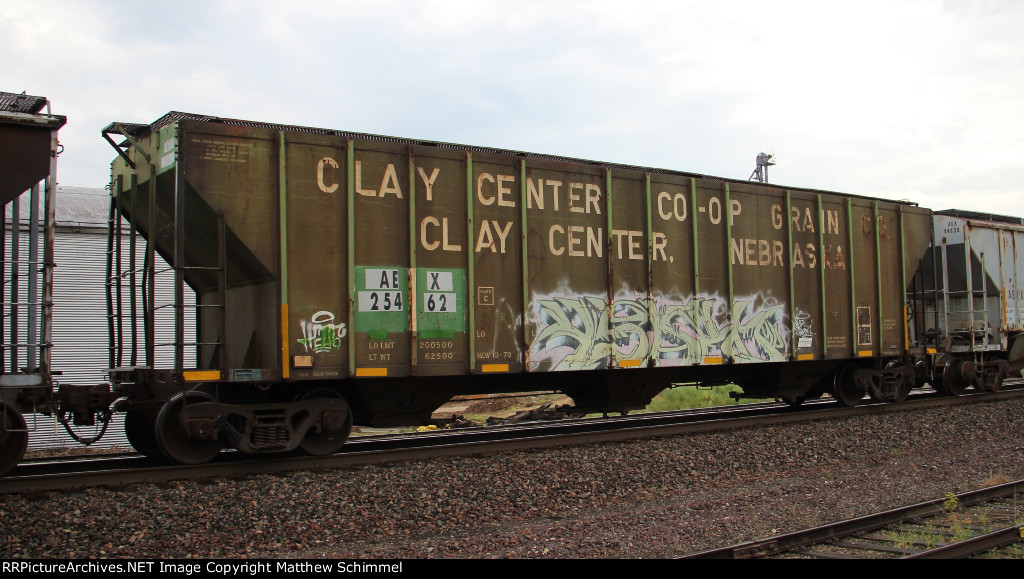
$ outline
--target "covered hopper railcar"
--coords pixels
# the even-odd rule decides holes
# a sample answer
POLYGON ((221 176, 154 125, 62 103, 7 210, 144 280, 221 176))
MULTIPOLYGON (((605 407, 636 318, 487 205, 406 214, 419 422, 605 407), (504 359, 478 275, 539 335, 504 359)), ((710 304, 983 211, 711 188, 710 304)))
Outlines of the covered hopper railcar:
MULTIPOLYGON (((157 304, 132 290, 162 273, 145 271, 138 282, 119 286, 113 320, 124 324, 127 300, 136 304, 138 322, 113 333, 111 368, 115 393, 133 397, 128 422, 132 441, 183 462, 206 460, 225 443, 250 452, 302 447, 312 452, 333 452, 343 441, 352 423, 379 425, 418 423, 455 394, 555 388, 568 394, 582 410, 620 411, 641 408, 670 383, 738 383, 749 396, 782 397, 794 403, 830 391, 851 405, 869 391, 881 398, 901 399, 915 382, 911 356, 924 350, 924 336, 907 323, 908 285, 932 239, 932 213, 912 204, 717 179, 698 175, 513 152, 172 113, 150 125, 112 124, 104 133, 118 149, 111 186, 116 210, 172 265, 180 296, 174 304, 157 304), (150 328, 161 305, 172 306, 177 325, 176 368, 153 369, 152 330, 139 337, 135 327, 150 328), (199 336, 183 335, 183 318, 198 315, 199 336), (179 299, 188 287, 198 295, 195 314, 179 299)), ((130 282, 129 272, 116 271, 111 279, 130 282)))
POLYGON ((1003 377, 1024 365, 1022 265, 1017 248, 1024 244, 1024 225, 1011 219, 933 211, 909 203, 723 179, 688 173, 482 148, 169 112, 152 124, 112 123, 102 134, 118 153, 112 165, 108 281, 110 384, 53 388, 49 374, 44 315, 43 365, 29 378, 13 362, 0 371, 2 473, 15 464, 25 447, 23 412, 42 411, 81 424, 107 421, 114 411, 125 411, 126 436, 139 452, 183 463, 202 463, 228 446, 251 454, 300 448, 317 455, 338 451, 354 424, 379 426, 423 423, 432 411, 457 394, 561 390, 585 411, 624 412, 642 407, 669 384, 738 384, 746 397, 779 397, 793 404, 827 394, 850 406, 864 398, 899 401, 925 381, 947 393, 1000 388, 1003 377), (175 297, 165 304, 156 297, 157 280, 172 280, 175 297), (173 326, 174 342, 160 343, 156 327, 173 326), (156 268, 158 253, 171 267, 156 268))
POLYGON ((66 122, 66 116, 51 114, 49 101, 45 97, 0 92, 0 202, 3 206, 4 225, 0 232, 0 303, 0 345, 0 476, 22 459, 28 443, 28 426, 22 415, 46 407, 54 395, 51 371, 51 322, 53 298, 53 241, 58 131, 66 122))

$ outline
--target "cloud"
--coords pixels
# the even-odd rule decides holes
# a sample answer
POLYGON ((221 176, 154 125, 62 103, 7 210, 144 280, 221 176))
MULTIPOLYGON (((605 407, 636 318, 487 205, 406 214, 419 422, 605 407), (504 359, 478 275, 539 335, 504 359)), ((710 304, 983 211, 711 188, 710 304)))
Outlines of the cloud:
POLYGON ((735 1, 722 6, 688 2, 531 1, 508 3, 485 1, 362 2, 297 0, 286 7, 270 2, 179 2, 174 11, 162 6, 95 1, 55 1, 45 13, 12 2, 0 7, 0 47, 6 55, 2 88, 50 97, 55 111, 69 116, 58 178, 67 185, 102 186, 114 154, 98 134, 111 121, 150 122, 171 110, 506 148, 746 178, 759 151, 768 149, 780 158, 771 179, 788 185, 915 200, 927 207, 949 199, 974 210, 1024 213, 1024 200, 1011 190, 1022 177, 1024 120, 1019 104, 1024 87, 1024 40, 1014 28, 1024 20, 1024 4, 1017 2, 862 2, 855 4, 735 1))

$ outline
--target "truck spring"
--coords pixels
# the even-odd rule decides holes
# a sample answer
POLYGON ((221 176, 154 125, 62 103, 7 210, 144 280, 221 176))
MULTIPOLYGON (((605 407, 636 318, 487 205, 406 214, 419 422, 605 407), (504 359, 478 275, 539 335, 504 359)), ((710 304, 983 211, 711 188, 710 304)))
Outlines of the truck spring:
POLYGON ((284 426, 269 426, 267 427, 258 427, 253 430, 252 437, 253 446, 262 447, 281 446, 287 443, 288 437, 288 429, 284 426))

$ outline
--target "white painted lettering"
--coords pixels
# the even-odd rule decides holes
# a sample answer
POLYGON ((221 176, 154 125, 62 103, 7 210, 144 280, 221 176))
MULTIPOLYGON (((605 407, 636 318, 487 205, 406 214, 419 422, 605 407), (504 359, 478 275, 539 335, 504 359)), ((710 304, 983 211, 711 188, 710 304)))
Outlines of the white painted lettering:
POLYGON ((659 253, 660 255, 660 261, 668 261, 665 251, 667 244, 667 236, 663 233, 657 232, 653 232, 653 261, 659 261, 659 253))
MULTIPOLYGON (((578 205, 580 198, 580 194, 574 191, 583 189, 584 184, 580 183, 569 183, 569 192, 568 196, 569 202, 569 212, 584 213, 584 207, 578 205)), ((572 252, 570 248, 570 256, 572 252)), ((570 226, 570 233, 572 229, 570 226)))
MULTIPOLYGON (((568 228, 568 245, 569 243, 568 252, 569 256, 576 257, 581 257, 585 255, 583 251, 575 248, 583 243, 579 235, 584 232, 584 226, 576 226, 570 225, 568 228)), ((570 197, 571 195, 571 188, 570 190, 570 197)), ((572 208, 570 204, 570 211, 572 208)))
POLYGON ((533 179, 527 179, 527 208, 533 208, 535 202, 537 209, 544 210, 543 185, 543 179, 538 178, 535 185, 533 179))
POLYGON ((565 231, 560 225, 555 224, 550 227, 549 232, 549 252, 553 255, 558 256, 564 254, 564 245, 556 247, 555 240, 555 236, 556 230, 559 235, 564 235, 565 231))
POLYGON ((721 222, 722 212, 721 201, 716 197, 710 197, 708 205, 708 217, 712 224, 718 224, 721 222))
POLYGON ((394 194, 401 200, 403 196, 394 164, 388 164, 383 178, 379 194, 379 197, 383 198, 387 194, 394 194))
POLYGON ((513 222, 506 222, 503 227, 498 222, 486 219, 481 222, 481 226, 475 251, 479 252, 483 249, 488 248, 493 252, 506 253, 506 241, 513 222), (495 244, 494 236, 496 233, 498 237, 498 244, 495 244))
POLYGON ((421 234, 421 245, 429 251, 436 250, 440 245, 439 241, 428 242, 428 236, 427 225, 429 224, 437 227, 440 225, 437 219, 431 216, 426 216, 421 222, 420 230, 421 234))
POLYGON ((355 189, 358 194, 365 196, 371 196, 375 197, 377 194, 376 190, 368 189, 364 189, 362 186, 362 170, 361 161, 356 160, 355 163, 355 189))
POLYGON ((586 186, 586 212, 589 213, 592 206, 595 214, 601 214, 601 210, 599 205, 599 201, 601 194, 601 190, 598 185, 588 184, 586 186))
POLYGON ((461 244, 452 244, 449 240, 449 225, 447 217, 442 218, 440 222, 434 216, 427 216, 421 222, 420 231, 421 245, 429 251, 434 251, 440 246, 445 251, 461 251, 461 244), (427 227, 428 225, 441 228, 441 240, 437 242, 436 237, 430 236, 427 227))
POLYGON ((559 210, 559 189, 565 184, 561 181, 555 180, 546 180, 546 184, 552 187, 553 208, 555 212, 559 210))
POLYGON ((425 192, 427 201, 432 201, 432 187, 439 173, 439 168, 434 168, 430 176, 428 177, 423 167, 417 167, 417 171, 424 183, 426 191, 425 192))
POLYGON ((494 196, 485 197, 483 185, 484 181, 488 181, 491 183, 496 183, 493 175, 486 173, 481 173, 478 178, 477 185, 478 200, 483 205, 491 205, 496 201, 494 196))
POLYGON ((734 217, 740 215, 742 210, 740 201, 735 199, 730 199, 730 222, 729 220, 730 227, 734 222, 734 217))
POLYGON ((325 166, 329 166, 334 169, 338 169, 339 167, 337 161, 330 157, 324 157, 318 162, 317 169, 317 180, 318 186, 323 193, 333 193, 338 190, 339 184, 336 180, 332 185, 327 185, 325 181, 324 170, 325 166))
POLYGON ((781 229, 783 224, 783 220, 782 209, 781 205, 777 204, 773 204, 771 208, 771 218, 773 227, 777 230, 781 229))
POLYGON ((507 182, 515 182, 515 175, 498 175, 497 181, 498 201, 498 206, 509 207, 515 207, 515 201, 511 197, 512 188, 503 185, 507 182))

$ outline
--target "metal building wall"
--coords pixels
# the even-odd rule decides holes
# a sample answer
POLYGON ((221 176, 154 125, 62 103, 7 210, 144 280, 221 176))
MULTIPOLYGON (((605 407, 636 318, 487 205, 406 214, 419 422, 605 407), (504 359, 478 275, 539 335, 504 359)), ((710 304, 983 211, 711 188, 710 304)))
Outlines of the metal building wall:
MULTIPOLYGON (((108 364, 107 316, 105 288, 109 192, 103 189, 70 187, 60 187, 58 191, 55 254, 52 367, 56 384, 82 385, 105 383, 108 364)), ((41 416, 26 416, 31 432, 28 450, 65 446, 78 446, 52 418, 41 416)), ((174 342, 172 310, 166 307, 156 319, 157 343, 174 342)), ((173 274, 168 271, 156 279, 156 304, 169 303, 173 296, 173 274)), ((119 416, 97 446, 127 446, 119 416)), ((173 348, 165 347, 156 349, 157 367, 173 367, 173 348)), ((195 336, 195 321, 194 310, 186 313, 186 336, 195 336)), ((131 261, 126 241, 122 250, 123 269, 131 261)), ((92 436, 99 427, 78 427, 77 431, 86 436, 92 436)), ((142 350, 143 322, 140 314, 137 324, 140 346, 142 350)), ((167 263, 157 255, 157 271, 168 268, 167 263)), ((137 252, 137 267, 142 267, 143 251, 137 252)), ((130 333, 130 322, 126 317, 122 331, 130 333)), ((192 305, 195 298, 187 295, 185 300, 192 305)), ((23 246, 27 247, 27 234, 23 234, 23 246)), ((139 365, 144 364, 144 355, 140 352, 139 365)))

